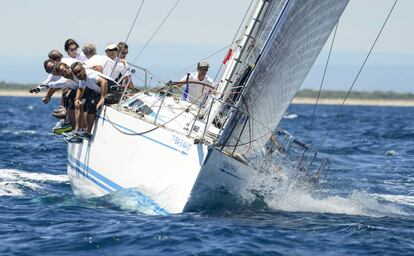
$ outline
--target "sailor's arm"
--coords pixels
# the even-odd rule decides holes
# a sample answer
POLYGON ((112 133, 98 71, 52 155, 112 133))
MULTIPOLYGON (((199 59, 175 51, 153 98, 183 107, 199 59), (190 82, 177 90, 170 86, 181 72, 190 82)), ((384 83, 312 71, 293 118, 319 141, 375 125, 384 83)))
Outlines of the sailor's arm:
POLYGON ((51 96, 59 89, 56 88, 49 88, 47 92, 47 93, 43 99, 42 97, 42 102, 46 104, 50 101, 51 96))
POLYGON ((56 76, 56 75, 49 74, 46 79, 46 80, 41 83, 42 84, 38 86, 29 90, 30 93, 37 93, 41 91, 41 90, 45 90, 49 88, 49 84, 52 82, 58 81, 60 78, 60 76, 56 76))
POLYGON ((84 88, 78 87, 77 92, 76 90, 76 95, 74 101, 75 106, 78 107, 79 107, 81 102, 80 100, 83 96, 84 92, 84 88))
POLYGON ((97 109, 104 105, 105 98, 106 94, 107 96, 108 88, 108 81, 105 79, 101 77, 99 77, 98 80, 98 82, 101 88, 101 94, 100 99, 97 104, 97 109))

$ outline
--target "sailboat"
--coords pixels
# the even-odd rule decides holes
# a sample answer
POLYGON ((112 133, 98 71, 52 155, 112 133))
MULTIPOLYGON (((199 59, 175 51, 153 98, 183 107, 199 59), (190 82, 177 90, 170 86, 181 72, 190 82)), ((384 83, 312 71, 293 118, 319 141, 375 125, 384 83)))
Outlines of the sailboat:
POLYGON ((317 159, 316 154, 305 144, 300 142, 290 134, 277 127, 297 91, 310 70, 348 3, 348 0, 257 0, 242 32, 232 47, 216 92, 203 95, 202 104, 183 100, 172 92, 182 83, 170 82, 157 92, 140 92, 116 104, 104 106, 95 123, 92 140, 80 144, 68 143, 67 169, 71 185, 75 195, 85 198, 98 197, 117 191, 132 189, 139 194, 141 204, 155 214, 167 214, 204 209, 211 203, 217 203, 224 207, 244 197, 248 193, 256 193, 255 178, 263 175, 276 182, 284 178, 285 168, 295 168, 296 174, 315 180, 326 172, 328 161, 317 159), (231 200, 221 200, 219 193, 233 196, 231 200), (272 164, 263 159, 272 159, 272 164))

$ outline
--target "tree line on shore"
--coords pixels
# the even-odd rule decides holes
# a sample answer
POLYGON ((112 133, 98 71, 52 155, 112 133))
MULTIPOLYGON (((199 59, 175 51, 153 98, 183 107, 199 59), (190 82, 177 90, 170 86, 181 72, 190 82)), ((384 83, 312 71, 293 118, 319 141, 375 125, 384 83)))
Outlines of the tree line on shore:
MULTIPOLYGON (((348 98, 355 99, 373 99, 402 100, 414 100, 414 93, 406 92, 408 93, 403 93, 391 91, 352 91, 348 98)), ((320 94, 320 98, 325 99, 336 99, 338 98, 343 99, 346 95, 348 91, 326 90, 322 90, 320 94)), ((318 96, 318 90, 304 89, 297 92, 296 97, 300 97, 315 98, 318 96)))
MULTIPOLYGON (((406 92, 408 93, 402 93, 391 91, 371 91, 373 92, 365 91, 355 91, 350 94, 349 98, 358 99, 386 99, 393 100, 391 99, 400 100, 414 100, 414 93, 406 92)), ((0 90, 28 90, 37 86, 36 84, 23 84, 0 81, 0 90)), ((347 93, 346 91, 328 90, 322 90, 319 98, 327 99, 331 99, 344 98, 347 93)), ((318 90, 307 89, 299 90, 295 97, 316 98, 318 94, 318 90)))

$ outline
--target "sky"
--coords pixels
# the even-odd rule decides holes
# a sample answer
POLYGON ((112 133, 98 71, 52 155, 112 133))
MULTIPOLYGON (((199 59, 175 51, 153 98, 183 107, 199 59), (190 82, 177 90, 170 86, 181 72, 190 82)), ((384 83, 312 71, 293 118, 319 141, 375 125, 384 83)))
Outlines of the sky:
MULTIPOLYGON (((81 46, 89 42, 96 44, 99 53, 104 55, 105 44, 112 42, 125 41, 142 0, 120 0, 115 2, 106 0, 76 0, 66 1, 38 0, 15 0, 2 2, 2 14, 0 18, 1 45, 0 50, 0 81, 23 83, 41 83, 46 77, 42 64, 51 49, 57 49, 64 53, 63 48, 64 41, 69 38, 74 38, 81 46)), ((168 19, 141 54, 137 56, 160 23, 178 0, 145 0, 143 7, 127 42, 130 47, 127 59, 138 65, 149 69, 154 75, 150 81, 151 85, 156 85, 160 80, 165 81, 180 79, 186 72, 194 70, 192 65, 230 44, 251 0, 181 0, 168 19)), ((363 73, 355 86, 355 90, 391 90, 401 92, 414 92, 414 30, 412 12, 414 8, 414 0, 399 0, 397 5, 363 73)), ((354 78, 394 1, 395 0, 351 0, 341 18, 325 83, 324 89, 347 90, 354 78)), ((330 42, 329 40, 304 83, 303 88, 319 88, 320 82, 330 42)), ((222 51, 208 60, 211 66, 209 75, 214 77, 226 52, 222 51)), ((139 85, 141 80, 134 83, 139 85)))

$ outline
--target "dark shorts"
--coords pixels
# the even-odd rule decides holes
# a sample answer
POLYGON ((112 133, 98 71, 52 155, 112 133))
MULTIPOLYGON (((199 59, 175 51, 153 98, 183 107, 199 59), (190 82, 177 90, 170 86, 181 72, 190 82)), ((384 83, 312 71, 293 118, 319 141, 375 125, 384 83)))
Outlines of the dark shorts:
POLYGON ((69 110, 73 110, 75 109, 74 100, 76 96, 76 89, 71 89, 71 90, 64 94, 64 105, 65 109, 69 110))
POLYGON ((100 93, 98 93, 88 88, 85 88, 83 99, 85 99, 84 105, 83 106, 83 110, 89 114, 96 114, 96 106, 99 101, 100 97, 100 93))

